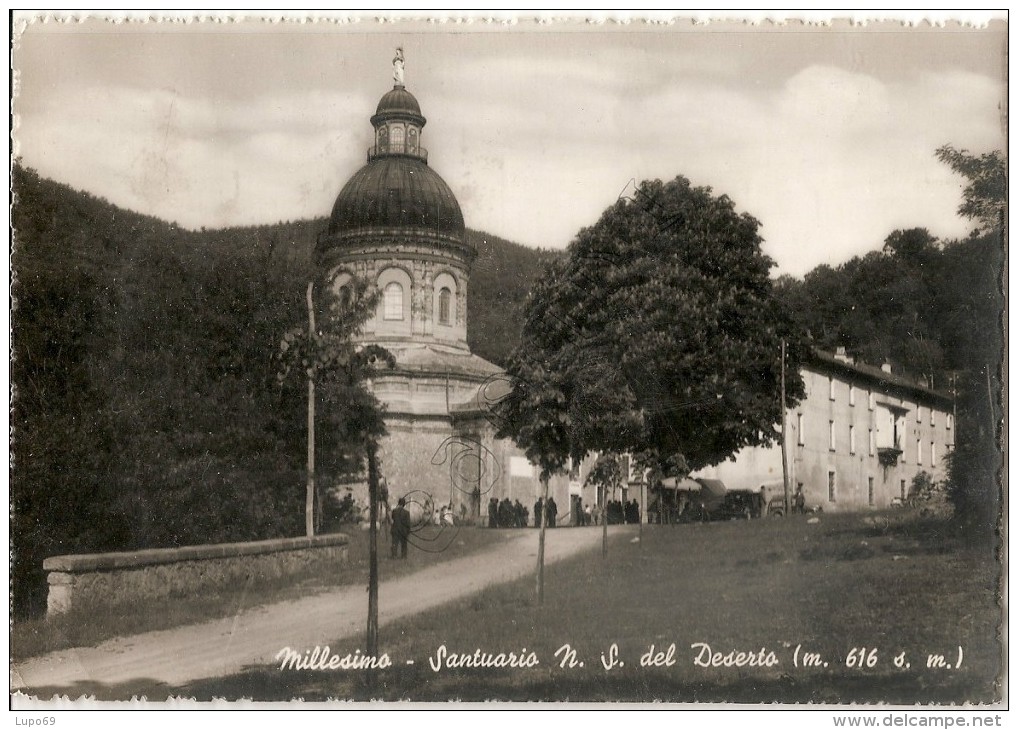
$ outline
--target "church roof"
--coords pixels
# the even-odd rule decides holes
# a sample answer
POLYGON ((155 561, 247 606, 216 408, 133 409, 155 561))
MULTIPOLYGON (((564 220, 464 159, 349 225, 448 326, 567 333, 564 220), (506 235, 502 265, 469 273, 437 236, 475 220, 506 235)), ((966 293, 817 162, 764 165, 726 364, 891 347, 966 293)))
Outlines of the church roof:
POLYGON ((397 369, 421 372, 438 373, 447 373, 451 375, 462 375, 478 378, 487 378, 501 373, 502 369, 482 358, 472 354, 468 350, 439 345, 414 343, 409 345, 393 344, 384 345, 396 356, 397 369))
POLYGON ((465 228, 462 212, 454 194, 442 178, 420 159, 406 156, 379 156, 361 168, 346 184, 337 197, 332 212, 328 231, 330 235, 396 228, 417 229, 460 238, 464 236, 465 228))
POLYGON ((423 127, 424 121, 419 104, 415 97, 401 85, 398 85, 381 97, 376 110, 375 117, 371 118, 374 123, 377 118, 386 117, 407 116, 419 118, 421 124, 423 127))

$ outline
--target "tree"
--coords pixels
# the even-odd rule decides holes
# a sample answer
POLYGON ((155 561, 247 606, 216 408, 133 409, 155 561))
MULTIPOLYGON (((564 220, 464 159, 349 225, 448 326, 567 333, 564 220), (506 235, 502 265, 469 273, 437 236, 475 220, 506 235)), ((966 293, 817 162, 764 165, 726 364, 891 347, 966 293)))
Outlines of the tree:
POLYGON ((590 451, 635 452, 649 450, 666 457, 680 453, 693 470, 722 461, 742 447, 774 443, 781 416, 778 400, 781 338, 788 339, 790 371, 787 406, 795 403, 805 394, 797 366, 802 346, 781 303, 774 297, 768 274, 772 261, 761 252, 757 220, 736 212, 731 200, 679 177, 667 184, 657 181, 643 182, 632 199, 622 199, 606 210, 594 226, 583 229, 569 247, 567 259, 553 262, 527 302, 523 339, 509 368, 519 404, 534 385, 528 378, 540 371, 541 381, 554 383, 554 410, 561 433, 558 452, 581 456, 590 451))
MULTIPOLYGON (((528 356, 530 339, 525 330, 522 342, 510 357, 507 369, 512 386, 506 395, 493 403, 492 414, 498 438, 512 438, 532 462, 539 465, 542 488, 542 504, 547 506, 549 481, 551 475, 563 469, 570 455, 569 418, 566 408, 566 398, 556 374, 528 356)), ((544 566, 546 519, 541 515, 536 574, 536 595, 538 605, 544 604, 544 566)))
POLYGON ((978 223, 979 231, 987 233, 1005 228, 1007 205, 1007 183, 1006 162, 1001 151, 996 150, 977 156, 970 153, 966 150, 958 150, 947 143, 936 150, 937 157, 965 179, 967 183, 963 191, 963 201, 957 212, 962 216, 978 223))
MULTIPOLYGON (((362 463, 362 457, 377 449, 377 440, 386 434, 381 404, 364 386, 378 364, 384 363, 393 368, 395 361, 391 353, 377 345, 358 345, 353 337, 373 314, 380 294, 365 281, 357 279, 351 282, 348 295, 340 299, 327 290, 322 294, 326 316, 317 319, 317 326, 310 332, 302 326, 295 326, 285 333, 280 343, 278 355, 279 365, 278 379, 282 385, 297 372, 307 376, 309 384, 309 484, 314 485, 312 476, 316 470, 314 455, 314 414, 317 399, 314 386, 320 384, 324 399, 331 407, 328 411, 332 448, 326 457, 333 463, 353 460, 357 464, 362 463)), ((309 536, 314 533, 312 516, 315 494, 309 490, 306 502, 306 531, 309 536)), ((311 324, 316 324, 312 315, 311 324)))
POLYGON ((956 368, 954 375, 958 429, 958 440, 948 459, 948 496, 963 525, 976 528, 974 534, 995 535, 1001 516, 1002 490, 999 476, 1002 463, 1000 440, 1001 415, 1004 298, 1002 284, 1007 238, 1006 224, 1007 200, 1006 163, 1002 153, 996 150, 978 156, 945 144, 937 150, 938 158, 967 180, 958 213, 978 224, 969 239, 947 246, 945 253, 952 276, 946 287, 951 296, 950 325, 956 368))

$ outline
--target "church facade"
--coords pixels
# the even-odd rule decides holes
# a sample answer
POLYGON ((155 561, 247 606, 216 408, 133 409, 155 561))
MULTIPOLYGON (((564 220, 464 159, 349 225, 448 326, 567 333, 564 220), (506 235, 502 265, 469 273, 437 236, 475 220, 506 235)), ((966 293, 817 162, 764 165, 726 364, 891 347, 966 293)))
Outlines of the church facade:
MULTIPOLYGON (((383 346, 395 356, 396 367, 378 372, 370 387, 384 406, 388 434, 380 448, 381 468, 393 499, 406 495, 419 502, 431 499, 435 506, 449 505, 455 514, 484 520, 490 498, 519 500, 531 510, 540 490, 538 471, 511 441, 497 438, 489 393, 507 385, 501 368, 471 353, 467 340, 467 309, 471 268, 477 253, 466 238, 463 214, 452 190, 430 165, 422 139, 426 120, 415 97, 403 85, 400 56, 393 89, 383 95, 370 119, 374 134, 365 165, 343 186, 332 209, 328 229, 320 236, 315 250, 316 290, 327 289, 340 298, 355 277, 373 284, 381 294, 377 310, 360 331, 359 341, 383 346)), ((550 485, 562 519, 569 510, 569 478, 560 475, 550 485)))

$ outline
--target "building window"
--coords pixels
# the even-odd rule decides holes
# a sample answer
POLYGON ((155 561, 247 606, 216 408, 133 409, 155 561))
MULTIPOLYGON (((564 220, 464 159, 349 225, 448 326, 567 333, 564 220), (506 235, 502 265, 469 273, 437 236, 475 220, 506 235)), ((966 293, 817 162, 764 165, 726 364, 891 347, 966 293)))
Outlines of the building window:
POLYGON ((830 502, 836 502, 836 473, 833 471, 828 471, 828 497, 830 502))
POLYGON ((835 400, 835 381, 833 377, 829 377, 829 400, 835 400))
POLYGON ((930 410, 930 423, 931 427, 936 425, 936 421, 935 417, 936 411, 933 407, 930 410))
POLYGON ((451 326, 451 303, 452 295, 449 288, 443 287, 439 293, 439 324, 447 326, 451 326))
POLYGON ((797 442, 799 446, 803 446, 805 443, 804 416, 802 413, 798 413, 796 418, 797 420, 797 442))
POLYGON ((875 504, 874 481, 874 477, 868 477, 868 504, 872 506, 875 504))
POLYGON ((867 400, 868 398, 868 406, 869 410, 874 410, 875 406, 875 397, 872 391, 868 391, 867 400))
POLYGON ((875 433, 873 429, 869 429, 868 435, 869 439, 868 452, 871 457, 875 454, 875 433))
POLYGON ((930 463, 931 467, 936 466, 936 447, 935 442, 931 441, 930 450, 930 463))
POLYGON ((901 499, 903 502, 907 500, 907 488, 905 479, 900 479, 900 489, 901 499))
POLYGON ((391 127, 390 138, 390 152, 404 152, 405 131, 402 125, 395 125, 391 127))
POLYGON ((917 465, 923 465, 922 447, 922 443, 921 439, 917 439, 916 444, 916 461, 917 465))
POLYGON ((917 404, 917 409, 916 414, 917 412, 916 420, 917 424, 923 423, 922 422, 922 416, 923 408, 922 406, 917 404))
POLYGON ((854 407, 855 403, 855 392, 854 385, 849 384, 849 405, 854 407))
POLYGON ((398 282, 390 282, 384 289, 383 299, 384 301, 384 313, 383 315, 385 320, 403 320, 404 316, 403 307, 403 288, 398 282))
POLYGON ((836 450, 836 430, 835 423, 832 419, 829 423, 829 448, 832 452, 836 450))
POLYGON ((850 451, 851 455, 856 453, 856 448, 855 429, 854 425, 849 425, 849 432, 850 451))
POLYGON ((953 424, 953 414, 948 413, 950 414, 947 414, 947 423, 946 425, 947 429, 951 429, 953 424))

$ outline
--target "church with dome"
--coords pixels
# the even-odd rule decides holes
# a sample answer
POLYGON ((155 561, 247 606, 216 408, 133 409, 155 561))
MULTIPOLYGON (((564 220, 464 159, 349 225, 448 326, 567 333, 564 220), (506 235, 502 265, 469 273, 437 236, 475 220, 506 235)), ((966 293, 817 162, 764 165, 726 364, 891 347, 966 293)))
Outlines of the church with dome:
MULTIPOLYGON (((466 339, 470 272, 478 251, 467 240, 463 213, 451 188, 431 166, 422 136, 426 121, 418 101, 403 84, 402 53, 395 60, 394 87, 382 96, 370 121, 374 130, 365 165, 346 182, 334 203, 327 230, 320 235, 315 252, 316 289, 327 288, 338 297, 355 276, 376 286, 381 295, 376 311, 359 332, 361 342, 381 345, 394 355, 396 367, 378 372, 370 387, 384 406, 388 435, 381 445, 381 470, 389 486, 391 500, 410 493, 428 495, 436 506, 449 504, 455 514, 484 519, 489 498, 519 500, 531 510, 540 490, 538 470, 511 441, 495 438, 490 393, 506 391, 507 379, 499 367, 473 354, 466 339)), ((569 480, 565 475, 553 479, 550 487, 562 516, 569 511, 569 480)))

